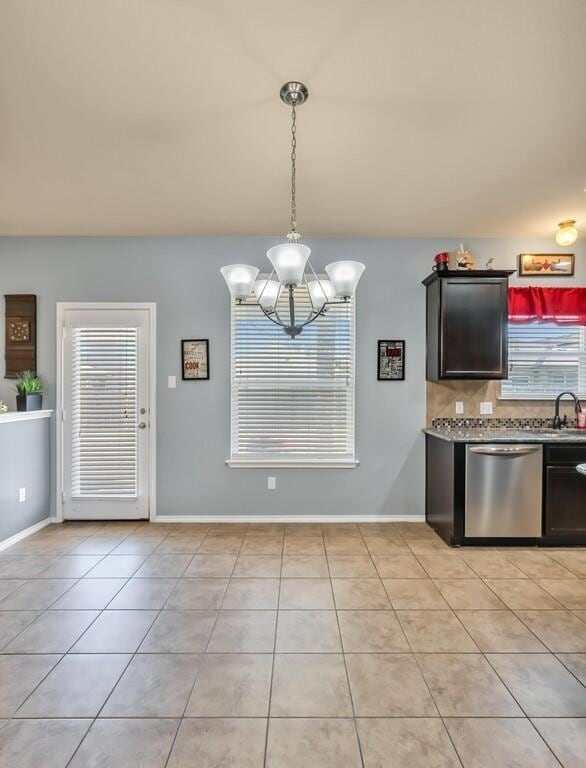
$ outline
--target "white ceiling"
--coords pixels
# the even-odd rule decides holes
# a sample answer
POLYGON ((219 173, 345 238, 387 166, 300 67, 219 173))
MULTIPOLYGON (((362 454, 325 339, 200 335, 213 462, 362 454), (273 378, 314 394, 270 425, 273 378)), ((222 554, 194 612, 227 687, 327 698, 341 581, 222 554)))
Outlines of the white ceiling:
POLYGON ((286 232, 288 226, 289 112, 278 99, 279 87, 287 79, 302 79, 310 89, 310 99, 299 112, 298 228, 307 234, 368 235, 552 236, 560 218, 575 217, 586 233, 586 0, 165 0, 0 0, 0 234, 214 234, 286 232))

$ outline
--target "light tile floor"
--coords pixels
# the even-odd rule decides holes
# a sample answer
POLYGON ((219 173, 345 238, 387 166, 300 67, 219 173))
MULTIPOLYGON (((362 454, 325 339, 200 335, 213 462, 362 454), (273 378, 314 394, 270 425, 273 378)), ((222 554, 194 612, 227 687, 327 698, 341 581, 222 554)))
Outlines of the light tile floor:
POLYGON ((585 768, 586 762, 586 549, 450 549, 424 524, 232 525, 122 523, 72 523, 50 526, 0 553, 0 767, 87 768, 218 768, 496 768, 500 766, 585 768))

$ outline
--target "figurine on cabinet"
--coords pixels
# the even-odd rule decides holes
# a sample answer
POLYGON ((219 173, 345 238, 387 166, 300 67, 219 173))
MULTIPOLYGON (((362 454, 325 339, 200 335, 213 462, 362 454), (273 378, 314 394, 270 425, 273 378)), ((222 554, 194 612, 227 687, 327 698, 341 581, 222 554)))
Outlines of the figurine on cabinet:
POLYGON ((475 259, 473 255, 466 249, 465 249, 463 244, 460 244, 460 249, 456 254, 457 270, 468 271, 475 269, 475 259))

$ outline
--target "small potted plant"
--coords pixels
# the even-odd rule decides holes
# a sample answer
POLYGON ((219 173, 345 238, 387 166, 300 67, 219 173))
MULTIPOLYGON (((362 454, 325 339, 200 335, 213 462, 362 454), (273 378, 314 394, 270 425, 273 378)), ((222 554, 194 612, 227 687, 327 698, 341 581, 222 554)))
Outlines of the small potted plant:
POLYGON ((20 375, 19 379, 16 384, 17 393, 17 411, 34 411, 42 409, 42 381, 32 371, 23 371, 20 375))

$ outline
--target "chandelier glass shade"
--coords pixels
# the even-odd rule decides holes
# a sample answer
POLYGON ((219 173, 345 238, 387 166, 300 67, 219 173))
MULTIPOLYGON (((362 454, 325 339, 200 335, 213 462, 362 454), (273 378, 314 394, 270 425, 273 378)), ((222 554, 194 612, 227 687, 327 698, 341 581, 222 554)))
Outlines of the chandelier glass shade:
POLYGON ((325 270, 333 285, 336 297, 347 299, 351 298, 354 294, 361 276, 365 268, 364 264, 353 261, 339 261, 326 266, 325 270))
POLYGON ((361 276, 365 268, 364 264, 354 261, 341 261, 328 264, 325 269, 329 279, 319 279, 309 260, 311 249, 306 245, 299 243, 300 235, 297 231, 296 218, 296 156, 297 140, 296 109, 308 99, 308 89, 300 82, 290 82, 283 85, 280 92, 281 100, 291 108, 291 206, 290 229, 285 242, 272 247, 266 252, 273 269, 267 279, 258 279, 259 269, 253 266, 238 264, 226 266, 220 270, 228 286, 232 298, 238 303, 249 301, 252 294, 265 316, 280 327, 292 339, 302 332, 303 328, 325 313, 330 305, 348 303, 354 295, 361 276), (311 309, 308 316, 300 319, 295 315, 295 289, 303 285, 306 287, 310 299, 311 309), (282 317, 277 309, 278 303, 284 292, 288 295, 288 318, 282 317))
POLYGON ((271 263, 275 271, 280 282, 287 287, 291 285, 298 286, 302 281, 305 270, 311 251, 309 247, 295 242, 287 242, 272 247, 267 252, 267 257, 271 263))
POLYGON ((253 286, 253 291, 256 297, 258 304, 265 310, 270 312, 274 311, 281 294, 281 283, 275 280, 265 280, 256 280, 253 286))
POLYGON ((332 302, 335 297, 335 290, 330 280, 315 280, 307 281, 307 286, 311 302, 313 306, 317 311, 321 311, 327 302, 332 302))
POLYGON ((235 264, 222 267, 220 271, 226 282, 233 298, 238 301, 246 299, 250 294, 255 281, 259 273, 259 269, 248 265, 238 264, 235 264))

